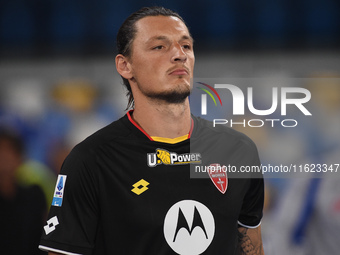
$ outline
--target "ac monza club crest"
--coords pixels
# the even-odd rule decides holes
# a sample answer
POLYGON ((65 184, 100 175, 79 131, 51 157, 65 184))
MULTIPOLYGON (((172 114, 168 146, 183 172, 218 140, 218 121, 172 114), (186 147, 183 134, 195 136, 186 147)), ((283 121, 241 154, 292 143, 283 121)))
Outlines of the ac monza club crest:
POLYGON ((228 183, 226 168, 225 166, 221 166, 220 164, 216 163, 215 164, 211 164, 207 167, 207 171, 212 181, 217 189, 223 194, 225 193, 227 189, 228 183))

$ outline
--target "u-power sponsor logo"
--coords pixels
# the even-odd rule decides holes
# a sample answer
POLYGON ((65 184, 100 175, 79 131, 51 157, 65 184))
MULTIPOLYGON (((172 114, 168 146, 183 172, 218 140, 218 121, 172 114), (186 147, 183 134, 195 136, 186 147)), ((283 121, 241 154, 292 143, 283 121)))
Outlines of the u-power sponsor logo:
POLYGON ((164 149, 158 148, 155 153, 148 153, 147 156, 147 163, 149 167, 154 167, 158 165, 164 164, 165 165, 176 165, 195 164, 200 164, 201 162, 201 154, 199 153, 190 153, 178 154, 175 152, 170 152, 164 149))

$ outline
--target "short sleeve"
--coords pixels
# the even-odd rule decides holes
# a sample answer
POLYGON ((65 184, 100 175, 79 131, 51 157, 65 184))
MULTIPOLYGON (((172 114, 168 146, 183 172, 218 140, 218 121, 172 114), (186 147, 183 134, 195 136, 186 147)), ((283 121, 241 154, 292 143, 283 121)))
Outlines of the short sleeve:
POLYGON ((256 228, 260 224, 262 217, 263 213, 264 193, 264 185, 263 178, 253 178, 255 179, 250 179, 250 183, 249 188, 244 198, 244 199, 239 217, 238 224, 241 226, 249 228, 256 228))
POLYGON ((97 230, 98 220, 98 201, 97 203, 98 191, 97 179, 94 173, 95 166, 93 157, 87 153, 81 152, 76 147, 66 159, 63 165, 55 187, 54 195, 47 222, 44 228, 39 248, 43 250, 58 252, 64 254, 91 254, 94 246, 95 236, 97 230))
MULTIPOLYGON (((244 197, 238 221, 238 225, 248 228, 255 228, 259 226, 263 215, 264 195, 264 182, 263 175, 261 171, 257 172, 252 172, 249 177, 249 184, 244 197)), ((249 149, 247 152, 250 160, 248 164, 251 166, 259 166, 255 169, 260 169, 260 165, 261 165, 257 149, 255 144, 251 141, 249 149)))

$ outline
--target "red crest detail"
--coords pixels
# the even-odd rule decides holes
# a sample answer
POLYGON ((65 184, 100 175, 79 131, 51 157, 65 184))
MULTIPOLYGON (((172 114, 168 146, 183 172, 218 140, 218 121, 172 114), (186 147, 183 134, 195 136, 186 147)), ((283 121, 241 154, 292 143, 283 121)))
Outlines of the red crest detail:
POLYGON ((228 184, 227 174, 226 169, 228 169, 224 166, 219 165, 221 164, 216 163, 214 164, 209 164, 211 165, 207 167, 207 171, 212 181, 217 189, 223 194, 226 192, 228 184))

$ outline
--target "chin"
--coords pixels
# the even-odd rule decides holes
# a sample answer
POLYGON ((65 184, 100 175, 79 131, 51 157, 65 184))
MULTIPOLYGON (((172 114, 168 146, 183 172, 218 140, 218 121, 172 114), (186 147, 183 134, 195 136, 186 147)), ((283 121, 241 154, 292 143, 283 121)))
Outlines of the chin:
POLYGON ((147 97, 148 96, 151 100, 152 99, 158 100, 173 104, 179 104, 184 103, 190 94, 191 91, 189 86, 186 85, 185 87, 181 86, 181 88, 169 90, 170 91, 165 91, 157 93, 148 93, 147 97))

